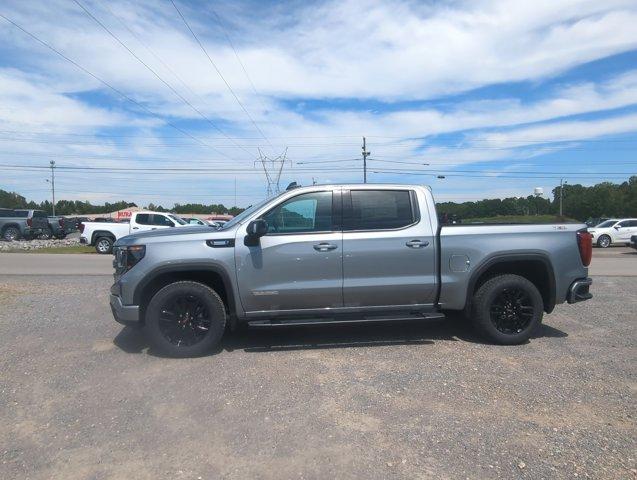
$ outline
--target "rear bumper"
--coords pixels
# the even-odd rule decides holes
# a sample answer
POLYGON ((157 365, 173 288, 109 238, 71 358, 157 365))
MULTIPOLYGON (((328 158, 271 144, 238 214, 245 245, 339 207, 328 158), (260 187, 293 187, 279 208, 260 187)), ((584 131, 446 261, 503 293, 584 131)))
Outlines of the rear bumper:
POLYGON ((591 299, 592 295, 589 291, 592 282, 592 278, 586 278, 584 279, 579 279, 572 283, 568 291, 567 298, 567 302, 570 304, 579 302, 591 299))
POLYGON ((113 316, 116 321, 124 325, 131 326, 140 325, 139 310, 139 306, 135 305, 123 305, 120 297, 116 295, 110 294, 110 304, 113 316))
POLYGON ((89 243, 87 238, 82 236, 80 236, 80 244, 87 244, 89 243))

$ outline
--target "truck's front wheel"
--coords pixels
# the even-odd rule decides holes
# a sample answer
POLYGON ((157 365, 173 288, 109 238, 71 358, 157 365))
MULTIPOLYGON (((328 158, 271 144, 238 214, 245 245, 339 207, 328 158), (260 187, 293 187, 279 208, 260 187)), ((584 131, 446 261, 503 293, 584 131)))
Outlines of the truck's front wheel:
POLYGON ((191 281, 178 281, 165 286, 154 295, 148 305, 145 316, 145 328, 152 346, 160 353, 174 357, 187 357, 198 356, 208 353, 219 344, 225 328, 226 318, 225 307, 223 301, 215 291, 203 284, 191 281))
POLYGON ((536 286, 524 277, 511 274, 505 274, 491 278, 481 285, 474 295, 472 305, 472 321, 476 329, 489 340, 495 343, 506 345, 519 344, 528 340, 540 324, 543 316, 543 299, 536 286))

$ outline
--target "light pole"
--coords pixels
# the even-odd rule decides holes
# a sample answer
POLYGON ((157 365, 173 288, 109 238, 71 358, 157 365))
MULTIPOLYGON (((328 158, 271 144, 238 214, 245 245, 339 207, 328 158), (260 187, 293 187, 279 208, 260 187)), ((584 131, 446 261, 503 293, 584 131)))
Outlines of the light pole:
POLYGON ((560 194, 559 213, 560 217, 563 216, 563 192, 564 184, 568 183, 564 179, 560 179, 560 194))
POLYGON ((51 175, 52 199, 52 215, 55 216, 55 176, 54 172, 55 166, 55 162, 56 161, 52 160, 50 161, 51 175))

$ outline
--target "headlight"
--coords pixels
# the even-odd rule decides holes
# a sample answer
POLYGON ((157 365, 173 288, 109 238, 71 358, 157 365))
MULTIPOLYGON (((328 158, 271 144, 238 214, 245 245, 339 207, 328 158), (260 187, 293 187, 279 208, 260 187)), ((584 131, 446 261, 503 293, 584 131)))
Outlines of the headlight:
POLYGON ((145 257, 145 245, 133 245, 131 246, 116 247, 114 250, 115 258, 113 264, 117 275, 118 274, 122 274, 129 270, 145 257))

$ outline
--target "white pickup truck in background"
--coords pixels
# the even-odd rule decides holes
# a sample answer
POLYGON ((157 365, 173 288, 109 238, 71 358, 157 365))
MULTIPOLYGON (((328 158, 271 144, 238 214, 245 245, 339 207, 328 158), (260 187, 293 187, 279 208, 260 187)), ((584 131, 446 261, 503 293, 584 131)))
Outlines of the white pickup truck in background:
POLYGON ((130 222, 83 222, 80 226, 80 243, 93 246, 99 254, 107 254, 111 253, 114 242, 121 237, 140 232, 175 227, 191 226, 181 218, 171 213, 167 213, 148 211, 143 211, 139 212, 134 212, 130 218, 130 222))

